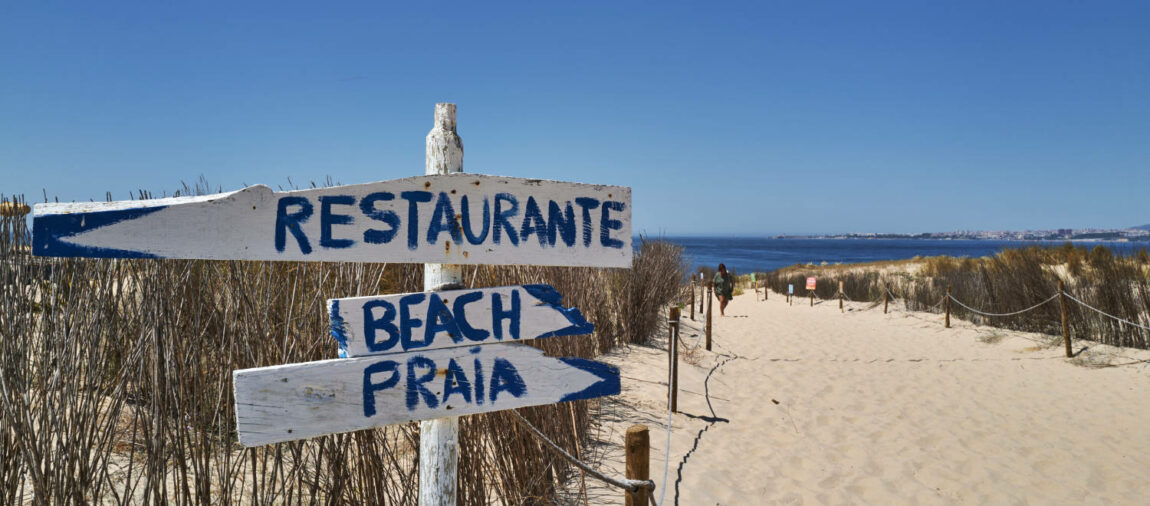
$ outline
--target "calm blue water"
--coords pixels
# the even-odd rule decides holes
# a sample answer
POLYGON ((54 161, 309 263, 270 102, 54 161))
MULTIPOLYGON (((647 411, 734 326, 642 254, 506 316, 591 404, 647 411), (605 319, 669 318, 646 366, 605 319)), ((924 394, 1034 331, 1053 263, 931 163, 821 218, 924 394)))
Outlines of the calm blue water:
MULTIPOLYGON (((693 270, 702 264, 715 268, 721 262, 738 273, 764 272, 799 263, 849 263, 904 259, 920 256, 936 256, 940 255, 977 257, 993 255, 1004 248, 1027 246, 1041 243, 1016 241, 899 239, 794 239, 699 237, 665 237, 664 239, 683 246, 693 270)), ((1145 242, 1136 245, 1132 243, 1102 243, 1118 252, 1131 253, 1138 247, 1147 247, 1145 242)), ((1090 249, 1099 243, 1079 243, 1090 249)), ((1051 246, 1063 243, 1046 243, 1051 246)))

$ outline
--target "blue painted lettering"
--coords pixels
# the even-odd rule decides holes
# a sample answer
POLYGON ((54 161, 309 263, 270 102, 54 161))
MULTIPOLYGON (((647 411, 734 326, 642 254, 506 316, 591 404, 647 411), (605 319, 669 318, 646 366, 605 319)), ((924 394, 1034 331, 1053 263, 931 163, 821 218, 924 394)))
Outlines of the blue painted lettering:
MULTIPOLYGON (((475 374, 475 403, 481 406, 484 402, 485 396, 484 379, 484 375, 481 361, 477 358, 473 360, 475 374)), ((472 350, 472 353, 479 353, 477 348, 472 350)))
POLYGON ((371 364, 364 369, 363 386, 363 409, 365 417, 370 417, 376 414, 376 406, 374 393, 379 390, 383 390, 394 387, 399 381, 398 363, 391 360, 385 360, 371 364), (373 382, 373 374, 390 372, 392 375, 382 382, 373 382))
POLYGON ((411 250, 416 250, 418 246, 419 227, 418 222, 418 204, 423 203, 430 202, 432 198, 432 193, 425 191, 405 191, 400 194, 402 199, 408 200, 409 204, 409 208, 407 220, 408 235, 408 248, 411 250))
POLYGON ((509 333, 512 339, 517 340, 519 339, 521 305, 519 292, 518 288, 511 291, 511 310, 503 311, 503 304, 502 295, 498 293, 492 293, 492 328, 494 336, 497 340, 502 340, 504 334, 502 320, 509 320, 509 333))
POLYGON ((374 220, 381 221, 390 226, 390 230, 381 230, 369 229, 364 232, 363 237, 364 242, 370 244, 382 244, 390 242, 394 237, 400 225, 400 218, 393 210, 379 210, 375 209, 375 203, 381 201, 385 202, 394 200, 394 194, 387 192, 376 192, 368 195, 360 201, 360 208, 364 215, 374 220))
POLYGON ((576 204, 582 209, 582 237, 584 246, 589 247, 591 243, 593 232, 593 224, 590 213, 593 210, 599 207, 600 202, 596 199, 588 197, 579 197, 575 199, 576 204))
POLYGON ((455 321, 463 335, 468 339, 474 341, 483 341, 491 334, 487 331, 482 329, 475 329, 469 324, 466 318, 466 305, 479 300, 483 298, 483 293, 479 291, 458 295, 454 301, 453 310, 455 321))
POLYGON ((452 239, 458 244, 462 242, 459 226, 455 221, 455 211, 447 192, 440 192, 437 201, 432 217, 428 226, 427 237, 428 244, 436 244, 439 236, 443 231, 448 231, 452 239))
POLYGON ((418 406, 420 397, 429 408, 436 408, 439 403, 435 394, 426 388, 424 384, 434 379, 437 372, 436 364, 433 360, 419 355, 415 355, 408 359, 406 379, 406 405, 409 410, 413 410, 418 406), (419 367, 426 369, 421 376, 416 377, 416 371, 419 367))
POLYGON ((353 223, 353 217, 349 215, 336 214, 332 212, 332 205, 345 205, 349 206, 354 205, 355 201, 354 197, 347 195, 331 195, 329 196, 320 196, 319 198, 321 205, 321 219, 320 217, 321 232, 320 245, 325 248, 343 249, 352 246, 354 242, 352 239, 333 239, 332 234, 332 225, 345 225, 353 223))
POLYGON ((600 241, 602 246, 612 248, 621 249, 624 245, 623 241, 616 239, 610 237, 610 230, 620 230, 623 225, 621 221, 610 218, 610 211, 623 211, 625 208, 625 203, 616 201, 607 201, 603 203, 600 227, 600 241))
POLYGON ((514 245, 518 245, 519 240, 517 232, 508 219, 518 214, 518 201, 516 197, 508 193, 499 193, 495 195, 494 214, 495 212, 493 227, 493 241, 496 245, 501 243, 502 232, 506 231, 508 240, 514 245), (506 202, 510 204, 511 208, 503 211, 501 203, 506 202))
POLYGON ((400 320, 400 332, 403 350, 407 351, 412 349, 425 347, 429 345, 430 341, 413 342, 411 338, 413 333, 413 329, 422 326, 422 321, 418 318, 412 318, 410 314, 410 309, 412 305, 418 304, 424 301, 426 295, 422 293, 417 293, 402 297, 399 302, 400 320))
POLYGON ((394 322, 396 311, 394 305, 384 300, 373 300, 363 304, 364 335, 366 347, 373 352, 383 352, 389 350, 398 343, 400 334, 394 322), (381 342, 377 342, 377 330, 382 330, 388 334, 387 339, 381 342), (374 311, 377 308, 383 308, 384 314, 376 319, 374 311))
POLYGON ((306 197, 292 196, 290 197, 281 197, 278 202, 274 239, 275 247, 278 252, 284 252, 286 244, 286 232, 290 230, 297 242, 301 252, 306 255, 311 253, 312 249, 308 240, 300 225, 308 220, 314 211, 313 207, 306 197), (298 210, 288 213, 288 206, 297 206, 298 210))
POLYGON ((456 393, 462 395, 465 402, 471 403, 471 384, 460 365, 454 359, 450 359, 445 376, 443 403, 447 403, 451 394, 456 393))
POLYGON ((547 246, 547 224, 542 215, 541 210, 533 196, 529 197, 525 208, 524 217, 520 233, 520 240, 526 242, 531 234, 536 234, 540 246, 547 246))
POLYGON ((468 196, 464 195, 461 200, 463 231, 469 243, 475 245, 482 243, 487 237, 489 231, 491 219, 489 199, 483 198, 482 223, 482 227, 481 232, 478 236, 473 234, 471 228, 470 209, 468 196))
POLYGON ((502 391, 506 391, 515 397, 520 397, 526 394, 526 385, 514 366, 508 360, 500 358, 495 358, 492 373, 489 399, 494 403, 497 399, 497 395, 502 391))
POLYGON ((559 204, 554 201, 550 201, 548 212, 548 243, 553 246, 556 244, 557 234, 566 246, 570 247, 574 245, 575 237, 575 222, 572 203, 568 200, 565 207, 562 211, 559 204))
POLYGON ((453 342, 458 343, 463 339, 462 333, 453 316, 440 296, 434 293, 430 295, 426 319, 428 324, 425 331, 424 342, 427 346, 432 343, 439 332, 446 332, 453 342))

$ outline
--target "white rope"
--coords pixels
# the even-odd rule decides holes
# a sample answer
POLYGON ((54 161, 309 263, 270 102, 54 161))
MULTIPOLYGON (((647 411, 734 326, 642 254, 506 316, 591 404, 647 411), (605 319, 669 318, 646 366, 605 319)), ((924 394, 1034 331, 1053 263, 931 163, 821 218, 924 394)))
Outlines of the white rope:
POLYGON ((945 301, 946 300, 946 296, 944 296, 940 301, 933 306, 929 308, 929 310, 933 310, 937 308, 942 305, 945 301))
POLYGON ((1133 322, 1110 314, 1096 308, 1088 304, 1065 292, 1063 292, 1066 296, 1084 306, 1098 313, 1118 321, 1146 330, 1150 330, 1150 327, 1144 326, 1133 322))
POLYGON ((520 414, 515 410, 508 410, 512 413, 537 437, 539 438, 577 467, 581 469, 604 482, 626 490, 627 492, 634 493, 642 488, 646 488, 652 491, 655 489, 655 483, 650 480, 634 480, 625 478, 617 479, 609 477, 595 470, 585 463, 571 455, 562 448, 548 438, 532 425, 520 414))
POLYGON ((1050 302, 1057 298, 1059 294, 1055 294, 1049 298, 1030 307, 1019 311, 1007 313, 988 313, 977 310, 963 303, 956 298, 950 295, 947 296, 956 303, 970 311, 980 315, 992 317, 1001 317, 1017 315, 1030 311, 1050 302))
POLYGON ((687 348, 687 351, 692 351, 696 348, 697 348, 700 343, 704 333, 703 332, 699 332, 693 345, 689 348, 687 348))

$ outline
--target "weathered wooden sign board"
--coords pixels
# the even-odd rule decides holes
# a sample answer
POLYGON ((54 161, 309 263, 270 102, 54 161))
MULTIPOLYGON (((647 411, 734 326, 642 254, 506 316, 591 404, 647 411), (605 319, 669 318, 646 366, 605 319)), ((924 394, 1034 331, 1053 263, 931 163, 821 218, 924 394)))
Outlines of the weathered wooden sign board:
POLYGON ((299 191, 275 192, 263 185, 217 195, 99 203, 35 204, 33 222, 33 253, 40 256, 82 257, 387 262, 415 262, 457 264, 510 264, 629 267, 632 259, 631 188, 468 174, 413 177, 381 182, 299 191))
POLYGON ((509 342, 558 336, 589 334, 595 329, 577 309, 560 306, 561 295, 550 285, 536 284, 493 288, 334 299, 328 301, 332 335, 340 344, 341 356, 354 357, 501 342, 509 342))
POLYGON ((238 428, 241 445, 255 446, 412 421, 493 411, 619 394, 619 370, 609 365, 584 359, 546 357, 539 349, 516 343, 505 343, 368 357, 341 359, 233 371, 238 428))

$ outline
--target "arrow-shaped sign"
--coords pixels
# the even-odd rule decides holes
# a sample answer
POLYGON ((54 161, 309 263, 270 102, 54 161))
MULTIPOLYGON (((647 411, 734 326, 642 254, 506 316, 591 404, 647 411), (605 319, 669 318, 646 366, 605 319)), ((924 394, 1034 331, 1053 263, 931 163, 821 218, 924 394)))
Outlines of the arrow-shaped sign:
POLYGON ((254 186, 234 192, 215 195, 101 203, 36 204, 33 223, 33 253, 40 256, 89 257, 446 263, 451 264, 515 264, 630 267, 632 257, 630 188, 465 174, 414 177, 382 182, 301 191, 275 192, 265 186, 254 186))
POLYGON ((593 333, 594 326, 585 320, 577 308, 564 309, 560 304, 561 296, 552 286, 542 284, 479 289, 334 299, 328 301, 332 335, 340 344, 341 356, 354 357, 511 341, 593 333))
POLYGON ((381 356, 331 360, 233 371, 238 429, 240 443, 249 447, 418 420, 478 413, 614 395, 620 392, 619 371, 610 365, 578 358, 553 358, 544 356, 541 350, 517 342, 381 356))

